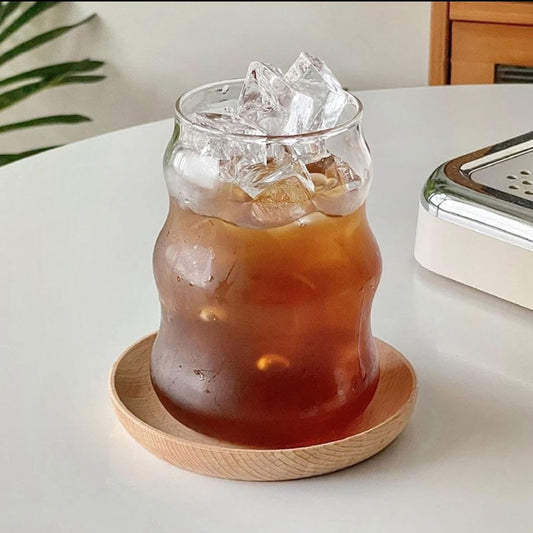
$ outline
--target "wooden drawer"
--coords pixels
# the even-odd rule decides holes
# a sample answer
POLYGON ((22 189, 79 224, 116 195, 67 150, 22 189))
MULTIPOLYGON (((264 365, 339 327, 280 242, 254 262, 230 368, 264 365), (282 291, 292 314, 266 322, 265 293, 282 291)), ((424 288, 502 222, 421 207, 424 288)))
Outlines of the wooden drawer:
MULTIPOLYGON (((471 1, 469 2, 449 2, 449 19, 451 20, 508 24, 533 25, 533 2, 476 2, 471 1)), ((446 4, 446 2, 438 2, 442 4, 446 4)))
POLYGON ((450 80, 452 84, 493 83, 495 74, 495 65, 500 64, 527 66, 533 66, 533 26, 509 25, 467 22, 453 22, 452 27, 451 52, 451 71, 450 80))
POLYGON ((430 53, 430 84, 460 84, 491 83, 495 82, 495 73, 497 65, 509 65, 525 67, 533 67, 533 2, 432 2, 431 48, 430 53))

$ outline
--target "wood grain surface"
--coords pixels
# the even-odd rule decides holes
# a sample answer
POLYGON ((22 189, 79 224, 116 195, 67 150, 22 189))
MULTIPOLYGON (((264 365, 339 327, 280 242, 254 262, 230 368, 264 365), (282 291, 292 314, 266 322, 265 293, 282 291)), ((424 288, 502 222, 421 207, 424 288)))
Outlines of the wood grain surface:
POLYGON ((452 28, 452 41, 451 84, 488 83, 494 83, 496 64, 529 66, 533 66, 533 26, 505 25, 488 23, 454 22, 452 28))
POLYGON ((454 2, 450 3, 450 10, 449 19, 456 20, 478 22, 490 22, 504 24, 533 25, 533 2, 520 1, 520 2, 454 2))
POLYGON ((457 22, 453 24, 452 37, 452 60, 457 59, 464 61, 490 62, 494 64, 523 65, 528 66, 533 65, 533 26, 506 25, 485 23, 457 22))
POLYGON ((354 465, 376 454, 390 444, 404 429, 413 411, 416 399, 416 376, 410 364, 397 350, 377 339, 380 368, 380 379, 376 393, 369 407, 355 423, 352 435, 342 440, 299 448, 271 450, 245 447, 220 441, 198 433, 183 425, 173 418, 160 403, 152 387, 149 370, 151 349, 156 334, 150 334, 126 349, 113 366, 110 377, 110 386, 113 405, 118 418, 127 431, 145 448, 173 465, 205 475, 238 480, 285 480, 303 478, 327 473, 354 465))
POLYGON ((448 15, 449 6, 449 2, 432 2, 431 9, 431 24, 430 39, 429 62, 429 85, 443 85, 448 84, 449 80, 450 38, 450 23, 448 15))

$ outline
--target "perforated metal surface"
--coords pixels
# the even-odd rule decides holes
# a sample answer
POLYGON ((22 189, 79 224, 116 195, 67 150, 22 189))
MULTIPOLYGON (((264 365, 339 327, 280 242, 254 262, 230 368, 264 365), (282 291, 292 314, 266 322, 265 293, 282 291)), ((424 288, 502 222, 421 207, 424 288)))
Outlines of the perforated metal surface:
POLYGON ((519 136, 456 158, 445 163, 436 169, 426 183, 422 193, 421 206, 433 216, 526 249, 533 252, 533 130, 519 136))
POLYGON ((533 149, 502 160, 495 161, 486 166, 474 169, 470 173, 470 178, 475 182, 518 197, 533 201, 533 149))

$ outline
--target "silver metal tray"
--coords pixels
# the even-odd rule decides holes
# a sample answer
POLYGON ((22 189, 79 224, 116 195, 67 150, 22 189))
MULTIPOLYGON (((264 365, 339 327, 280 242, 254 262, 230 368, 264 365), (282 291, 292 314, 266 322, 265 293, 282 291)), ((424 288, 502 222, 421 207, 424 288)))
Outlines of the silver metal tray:
POLYGON ((421 205, 430 214, 437 217, 533 251, 533 130, 517 137, 454 159, 438 167, 427 181, 422 192, 421 205))

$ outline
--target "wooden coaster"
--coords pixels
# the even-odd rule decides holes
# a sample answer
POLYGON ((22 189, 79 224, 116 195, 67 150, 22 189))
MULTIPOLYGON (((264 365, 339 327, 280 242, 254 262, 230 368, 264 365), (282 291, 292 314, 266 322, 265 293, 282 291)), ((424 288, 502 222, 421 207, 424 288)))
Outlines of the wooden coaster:
POLYGON ((303 478, 328 473, 354 465, 376 454, 390 444, 404 429, 413 411, 417 395, 416 376, 410 364, 401 353, 382 341, 376 338, 380 368, 380 378, 375 396, 357 424, 357 431, 347 438, 322 444, 290 449, 259 449, 226 443, 196 432, 178 422, 165 410, 154 392, 150 378, 150 356, 155 333, 141 339, 124 351, 113 366, 110 377, 111 394, 115 411, 122 425, 143 447, 173 465, 205 475, 238 480, 283 480, 303 478))

